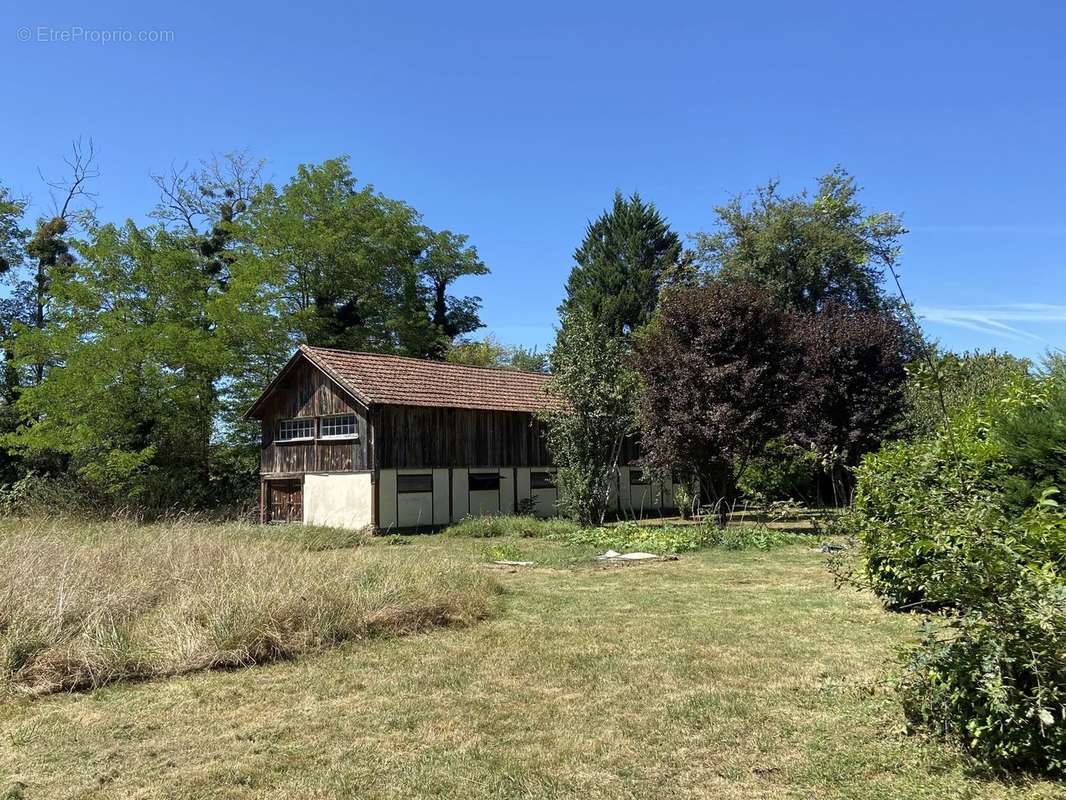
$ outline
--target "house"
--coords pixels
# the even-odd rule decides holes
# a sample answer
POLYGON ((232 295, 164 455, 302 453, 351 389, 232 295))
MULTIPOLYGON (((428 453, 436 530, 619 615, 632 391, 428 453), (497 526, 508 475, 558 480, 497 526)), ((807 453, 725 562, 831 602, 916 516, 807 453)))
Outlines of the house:
MULTIPOLYGON (((535 413, 551 406, 545 389, 548 375, 394 356, 301 346, 246 414, 262 421, 260 518, 264 521, 296 521, 348 528, 404 529, 444 525, 469 515, 532 512, 543 516, 554 514, 558 495, 542 425, 535 413)), ((655 513, 673 496, 673 486, 648 483, 640 468, 620 466, 611 497, 617 511, 636 514, 655 513)))

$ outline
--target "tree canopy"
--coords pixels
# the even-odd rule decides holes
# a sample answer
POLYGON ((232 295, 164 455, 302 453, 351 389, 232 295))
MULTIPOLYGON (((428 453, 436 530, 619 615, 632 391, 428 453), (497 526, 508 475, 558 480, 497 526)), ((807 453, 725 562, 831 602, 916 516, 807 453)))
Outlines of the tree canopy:
POLYGON ((799 444, 813 451, 823 472, 831 481, 835 501, 839 504, 845 501, 851 485, 850 470, 859 464, 862 456, 879 448, 881 443, 901 435, 905 408, 905 343, 908 333, 893 316, 882 312, 827 306, 819 314, 797 316, 794 330, 803 358, 803 368, 799 377, 798 409, 790 434, 799 444))
POLYGON ((441 358, 455 338, 480 328, 479 297, 453 297, 448 291, 459 277, 485 275, 488 271, 465 236, 448 231, 435 232, 422 224, 420 215, 409 205, 376 192, 372 186, 360 186, 345 159, 332 159, 320 165, 300 165, 295 176, 280 190, 269 183, 257 197, 246 229, 252 257, 262 260, 280 289, 281 313, 291 319, 295 336, 313 345, 441 358))
POLYGON ((752 457, 774 437, 787 431, 798 391, 797 380, 801 366, 801 352, 792 331, 792 313, 781 310, 766 291, 750 284, 713 282, 705 286, 671 289, 664 294, 656 321, 637 339, 633 362, 644 387, 640 408, 640 428, 643 453, 650 466, 698 478, 705 500, 718 503, 721 510, 735 499, 737 480, 752 457))
POLYGON ((445 360, 451 363, 479 366, 507 368, 523 371, 544 373, 548 371, 548 355, 540 352, 535 348, 527 348, 520 346, 508 346, 501 343, 491 334, 480 340, 459 341, 447 350, 445 360))
POLYGON ((821 178, 813 197, 805 191, 789 196, 780 194, 777 180, 758 188, 749 203, 739 196, 716 209, 717 229, 695 235, 695 255, 697 264, 722 280, 749 282, 763 287, 781 306, 812 314, 829 304, 872 311, 893 304, 881 286, 887 270, 895 265, 899 252, 899 240, 906 231, 899 216, 889 212, 869 212, 858 199, 860 189, 854 178, 839 166, 821 178))
POLYGON ((458 279, 488 272, 464 234, 429 229, 414 208, 358 184, 344 158, 302 167, 280 188, 260 180, 261 163, 238 152, 154 179, 161 197, 147 225, 101 223, 78 200, 87 195, 86 182, 96 174, 90 152, 75 148, 70 179, 51 185, 63 189, 56 213, 43 217, 31 233, 20 226, 25 207, 0 191, 0 255, 11 294, 1 308, 5 363, 3 445, 28 468, 72 476, 102 502, 133 502, 150 508, 197 507, 250 496, 257 477, 258 429, 241 415, 299 342, 441 359, 461 336, 480 327, 478 297, 455 296, 458 279))
POLYGON ((612 336, 627 335, 649 321, 655 309, 664 274, 679 261, 682 249, 680 240, 653 204, 645 203, 636 193, 627 198, 616 191, 612 207, 588 225, 584 240, 574 253, 575 263, 566 286, 567 295, 560 308, 561 315, 581 310, 600 322, 612 336))

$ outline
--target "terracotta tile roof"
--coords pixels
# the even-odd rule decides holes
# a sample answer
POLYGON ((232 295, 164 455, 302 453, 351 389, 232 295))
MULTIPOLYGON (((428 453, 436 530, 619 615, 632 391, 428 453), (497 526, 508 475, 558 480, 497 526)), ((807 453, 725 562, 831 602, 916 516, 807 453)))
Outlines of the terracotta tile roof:
POLYGON ((312 362, 368 406, 374 404, 408 405, 512 411, 538 411, 553 405, 544 389, 548 376, 544 374, 489 367, 478 367, 396 356, 347 351, 301 345, 299 350, 312 362))

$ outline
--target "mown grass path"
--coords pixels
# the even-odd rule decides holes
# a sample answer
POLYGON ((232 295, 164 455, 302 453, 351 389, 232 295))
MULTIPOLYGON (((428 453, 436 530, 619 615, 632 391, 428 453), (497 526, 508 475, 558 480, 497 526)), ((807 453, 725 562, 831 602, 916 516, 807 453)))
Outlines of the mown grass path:
MULTIPOLYGON (((606 568, 534 569, 498 573, 508 590, 500 615, 467 630, 441 630, 400 639, 358 642, 293 662, 105 688, 94 692, 0 703, 0 791, 11 784, 27 798, 335 798, 916 798, 1062 798, 1062 784, 1012 785, 973 777, 951 753, 903 734, 903 719, 880 681, 893 648, 912 634, 915 620, 883 613, 870 597, 835 589, 819 555, 793 547, 769 552, 707 551, 670 562, 606 568)), ((434 536, 418 538, 402 550, 479 560, 488 543, 434 536)), ((515 540, 530 555, 560 558, 554 544, 515 540)))

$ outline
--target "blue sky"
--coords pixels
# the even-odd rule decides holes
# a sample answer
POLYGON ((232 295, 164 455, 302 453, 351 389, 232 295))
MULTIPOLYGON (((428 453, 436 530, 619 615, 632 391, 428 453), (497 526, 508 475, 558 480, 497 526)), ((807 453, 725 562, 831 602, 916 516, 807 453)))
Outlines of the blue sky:
POLYGON ((297 164, 347 154, 359 178, 421 210, 429 225, 468 233, 493 273, 462 288, 483 296, 486 327, 507 343, 548 344, 574 247, 617 188, 653 200, 682 234, 711 228, 713 206, 774 176, 792 191, 840 163, 858 177, 871 209, 901 211, 910 230, 902 254, 905 289, 925 315, 927 332, 952 348, 996 348, 1033 356, 1066 341, 1066 6, 1049 3, 535 3, 132 3, 55 1, 46 5, 8 4, 0 11, 0 71, 6 77, 0 141, 0 181, 41 201, 48 200, 37 173, 56 175, 72 138, 93 137, 100 157, 99 214, 108 219, 141 218, 157 199, 148 174, 242 147, 268 160, 267 174, 282 182, 297 164), (115 31, 170 31, 165 42, 85 41, 115 31))

